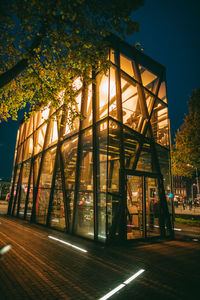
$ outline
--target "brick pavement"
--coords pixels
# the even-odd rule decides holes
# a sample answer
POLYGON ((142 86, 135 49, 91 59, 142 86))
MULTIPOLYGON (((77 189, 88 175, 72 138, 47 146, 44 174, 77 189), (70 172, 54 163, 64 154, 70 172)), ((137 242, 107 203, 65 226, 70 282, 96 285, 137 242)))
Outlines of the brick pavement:
POLYGON ((99 299, 104 295, 142 268, 146 270, 143 274, 116 294, 110 298, 113 299, 200 299, 199 291, 200 273, 200 242, 179 240, 155 242, 150 244, 145 242, 131 243, 124 245, 107 246, 67 235, 61 232, 36 225, 31 225, 27 222, 22 220, 0 216, 0 247, 12 243, 12 248, 0 262, 0 300, 21 299, 43 299, 99 299), (87 254, 47 238, 49 234, 74 244, 87 250, 87 254))

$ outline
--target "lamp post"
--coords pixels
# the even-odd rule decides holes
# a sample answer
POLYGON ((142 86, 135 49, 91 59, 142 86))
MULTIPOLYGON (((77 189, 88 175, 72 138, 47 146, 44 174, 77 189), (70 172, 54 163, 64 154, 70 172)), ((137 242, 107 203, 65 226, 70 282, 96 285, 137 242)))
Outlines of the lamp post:
POLYGON ((196 167, 196 175, 197 189, 197 194, 199 194, 199 182, 198 173, 198 169, 196 167))

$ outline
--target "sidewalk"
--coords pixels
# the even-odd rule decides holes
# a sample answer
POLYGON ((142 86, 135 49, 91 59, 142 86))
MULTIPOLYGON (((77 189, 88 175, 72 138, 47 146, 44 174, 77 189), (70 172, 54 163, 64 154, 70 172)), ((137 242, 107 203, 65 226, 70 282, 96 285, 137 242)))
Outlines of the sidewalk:
POLYGON ((99 299, 129 278, 139 270, 144 269, 144 273, 110 298, 117 300, 147 299, 178 300, 199 300, 200 264, 200 243, 192 241, 188 242, 184 240, 159 240, 148 242, 134 242, 121 245, 109 245, 99 244, 58 231, 37 225, 31 224, 23 220, 0 216, 0 247, 12 243, 12 248, 0 262, 0 300, 65 300, 69 299, 76 300, 99 299), (86 253, 81 252, 67 245, 70 243, 89 251, 86 253), (48 237, 50 235, 67 242, 68 244, 63 244, 48 237))

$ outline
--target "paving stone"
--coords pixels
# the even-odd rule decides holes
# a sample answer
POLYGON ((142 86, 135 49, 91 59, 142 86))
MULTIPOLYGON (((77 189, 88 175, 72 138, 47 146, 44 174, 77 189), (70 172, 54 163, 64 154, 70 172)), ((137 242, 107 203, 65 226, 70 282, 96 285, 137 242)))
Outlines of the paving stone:
POLYGON ((0 262, 0 300, 31 299, 35 300, 74 299, 99 299, 104 295, 142 268, 146 269, 144 273, 111 298, 116 299, 199 299, 200 265, 200 242, 180 240, 165 240, 148 243, 144 242, 110 246, 102 245, 47 228, 26 222, 22 220, 0 216, 0 247, 12 243, 12 248, 0 262), (48 235, 52 235, 88 250, 86 254, 48 238, 48 235))

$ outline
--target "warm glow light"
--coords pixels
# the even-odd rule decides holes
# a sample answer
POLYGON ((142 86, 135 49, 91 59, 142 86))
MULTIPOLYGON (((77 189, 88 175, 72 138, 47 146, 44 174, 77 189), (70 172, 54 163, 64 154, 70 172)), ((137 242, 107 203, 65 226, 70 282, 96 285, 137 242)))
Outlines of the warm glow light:
POLYGON ((146 270, 142 269, 140 270, 125 281, 114 289, 108 293, 104 296, 99 299, 100 300, 105 300, 109 298, 114 294, 127 285, 141 274, 146 270))
POLYGON ((56 141, 58 139, 58 135, 57 122, 58 121, 54 120, 53 129, 53 131, 52 142, 56 141))
POLYGON ((59 93, 57 97, 60 101, 60 105, 62 105, 64 101, 65 89, 60 92, 59 93))
POLYGON ((73 89, 76 91, 80 89, 82 86, 82 82, 79 76, 77 79, 75 79, 72 85, 73 85, 73 89))
POLYGON ((42 120, 46 120, 48 118, 49 114, 49 109, 50 108, 46 107, 41 111, 42 116, 42 120))
POLYGON ((89 251, 86 250, 81 248, 69 243, 59 239, 52 236, 47 236, 50 238, 54 240, 59 241, 59 242, 69 246, 78 250, 82 252, 86 252, 85 253, 89 251))

